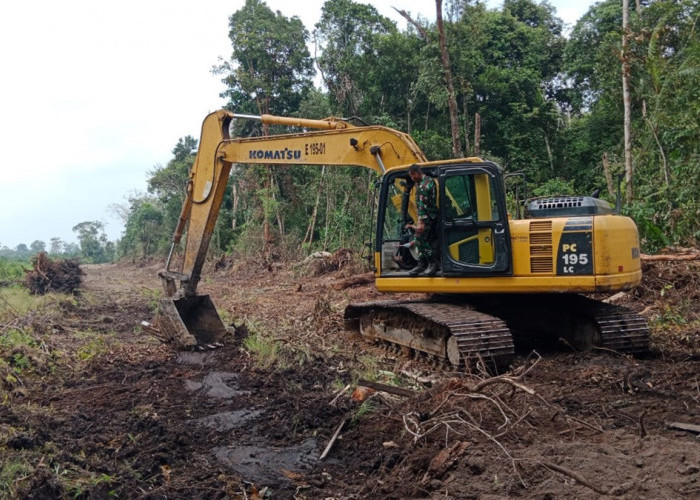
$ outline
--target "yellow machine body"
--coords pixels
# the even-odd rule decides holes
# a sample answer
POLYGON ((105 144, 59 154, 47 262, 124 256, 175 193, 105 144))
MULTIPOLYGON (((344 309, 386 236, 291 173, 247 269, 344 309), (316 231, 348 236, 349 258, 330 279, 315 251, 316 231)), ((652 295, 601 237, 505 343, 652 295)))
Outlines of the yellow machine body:
MULTIPOLYGON (((385 292, 424 292, 458 294, 465 293, 551 293, 559 292, 596 293, 628 289, 639 284, 642 276, 637 228, 630 218, 617 215, 601 215, 592 217, 569 217, 533 220, 509 220, 512 255, 512 274, 507 276, 427 277, 418 276, 408 280, 392 276, 390 272, 382 271, 382 252, 375 252, 376 285, 378 290, 385 292), (583 219, 592 229, 580 232, 591 234, 592 252, 588 257, 593 263, 593 271, 590 275, 557 274, 557 261, 565 259, 567 255, 575 255, 576 247, 562 243, 565 225, 583 219)), ((493 262, 494 248, 489 242, 489 230, 481 230, 477 238, 485 262, 493 262)), ((454 244, 449 255, 454 258, 458 244, 454 244)))
MULTIPOLYGON (((160 310, 161 326, 169 331, 165 336, 185 347, 221 341, 228 333, 209 298, 195 294, 233 164, 362 166, 381 175, 381 187, 373 247, 377 289, 384 292, 422 292, 460 296, 471 295, 588 293, 628 289, 641 281, 638 232, 633 221, 588 198, 556 200, 535 206, 527 218, 514 220, 507 213, 503 172, 498 165, 475 157, 430 163, 409 135, 381 126, 355 126, 338 119, 312 120, 271 116, 251 117, 220 110, 205 117, 198 152, 189 176, 186 199, 173 238, 173 246, 164 271, 160 272, 167 296, 160 310), (412 164, 419 164, 425 174, 434 178, 438 187, 440 238, 436 251, 441 258, 440 271, 434 276, 414 276, 408 273, 416 258, 413 236, 406 229, 416 218, 413 184, 407 171, 412 164), (254 118, 270 125, 297 126, 302 132, 247 138, 230 138, 232 120, 254 118), (178 266, 173 263, 175 250, 186 233, 186 240, 178 266)), ((451 360, 469 355, 469 349, 445 337, 426 348, 425 352, 452 350, 451 360)), ((433 317, 427 306, 404 305, 414 314, 433 317)), ((496 352, 482 342, 476 350, 482 354, 496 352)), ((503 347, 502 362, 512 355, 512 345, 503 347)), ((374 309, 360 307, 355 309, 359 315, 374 309)), ((392 341, 402 343, 403 334, 395 334, 392 341)), ((450 309, 452 317, 467 314, 450 309)), ((501 338, 511 342, 507 332, 501 338)))

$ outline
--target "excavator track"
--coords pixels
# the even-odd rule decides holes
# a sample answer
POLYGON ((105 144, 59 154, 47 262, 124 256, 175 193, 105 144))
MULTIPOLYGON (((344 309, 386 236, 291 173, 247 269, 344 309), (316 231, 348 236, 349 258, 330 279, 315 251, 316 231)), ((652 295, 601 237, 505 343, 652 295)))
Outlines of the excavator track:
POLYGON ((506 322, 513 333, 516 345, 526 347, 550 347, 558 342, 563 341, 575 349, 583 351, 598 347, 608 349, 627 354, 640 355, 649 352, 649 330, 645 319, 628 308, 614 305, 576 294, 540 294, 526 295, 505 294, 494 296, 484 295, 465 299, 478 310, 498 317, 506 322))
POLYGON ((592 303, 591 317, 600 330, 600 346, 609 349, 624 353, 638 355, 647 353, 649 349, 649 330, 645 319, 629 309, 622 307, 586 299, 592 303))
POLYGON ((511 333, 505 322, 500 319, 476 310, 468 304, 460 304, 426 301, 380 301, 348 305, 345 311, 346 328, 357 331, 368 341, 375 343, 389 343, 447 362, 455 368, 464 369, 481 361, 487 370, 494 372, 502 371, 510 365, 514 356, 514 347, 511 333))
POLYGON ((509 366, 513 359, 516 345, 522 351, 534 348, 550 349, 563 343, 572 348, 583 351, 599 347, 626 354, 643 355, 649 351, 649 331, 645 320, 632 310, 574 294, 539 294, 529 295, 499 294, 472 296, 435 296, 431 299, 411 301, 379 301, 347 305, 345 312, 345 323, 348 330, 358 331, 364 339, 372 343, 389 344, 446 362, 454 368, 463 370, 480 361, 490 372, 501 372, 509 366))

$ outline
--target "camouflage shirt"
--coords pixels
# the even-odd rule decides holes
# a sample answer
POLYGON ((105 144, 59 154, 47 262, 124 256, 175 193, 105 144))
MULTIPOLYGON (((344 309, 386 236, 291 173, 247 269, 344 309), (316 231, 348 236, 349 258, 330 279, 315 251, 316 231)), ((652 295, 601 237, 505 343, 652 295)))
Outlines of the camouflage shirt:
POLYGON ((435 181, 432 177, 424 175, 421 181, 417 186, 416 195, 415 197, 417 210, 419 220, 424 220, 428 219, 428 222, 437 218, 438 211, 437 204, 437 189, 435 181))

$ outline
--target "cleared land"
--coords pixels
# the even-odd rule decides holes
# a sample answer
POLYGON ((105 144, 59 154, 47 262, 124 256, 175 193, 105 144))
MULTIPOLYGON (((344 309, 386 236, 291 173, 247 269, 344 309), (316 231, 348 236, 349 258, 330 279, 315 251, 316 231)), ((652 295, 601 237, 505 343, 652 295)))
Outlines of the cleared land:
POLYGON ((627 358, 610 352, 572 353, 563 345, 558 352, 520 353, 511 373, 499 379, 443 372, 368 345, 342 331, 342 311, 347 302, 379 299, 371 284, 344 288, 336 285, 353 274, 349 265, 321 265, 317 276, 306 267, 264 268, 249 264, 208 270, 199 291, 210 294, 226 321, 237 326, 237 339, 223 348, 204 352, 174 352, 141 330, 140 321, 151 319, 160 290, 158 265, 119 264, 82 267, 85 280, 78 297, 55 295, 49 302, 26 313, 4 312, 0 321, 2 344, 0 424, 0 497, 23 498, 357 498, 690 498, 700 496, 700 441, 695 426, 700 425, 700 267, 697 261, 646 263, 644 284, 618 299, 643 314, 653 327, 653 353, 644 359, 627 358), (383 391, 355 391, 361 378, 412 392, 399 395, 383 391))

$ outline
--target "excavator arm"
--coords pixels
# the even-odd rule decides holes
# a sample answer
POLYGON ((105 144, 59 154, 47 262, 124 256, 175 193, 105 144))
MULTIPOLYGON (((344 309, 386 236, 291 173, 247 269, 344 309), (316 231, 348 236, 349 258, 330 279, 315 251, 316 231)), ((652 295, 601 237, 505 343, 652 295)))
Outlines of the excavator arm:
POLYGON ((381 174, 395 166, 426 162, 425 156, 409 135, 386 127, 378 126, 358 127, 337 119, 313 120, 263 115, 259 117, 235 114, 222 109, 207 116, 203 123, 198 153, 188 179, 186 198, 173 239, 173 248, 179 243, 186 227, 187 233, 182 268, 176 271, 171 270, 172 248, 165 271, 161 273, 168 297, 179 293, 185 296, 194 296, 227 185, 232 164, 363 166, 381 174), (247 138, 229 138, 230 123, 235 119, 259 119, 264 123, 316 129, 316 131, 247 138), (175 280, 181 281, 181 292, 176 291, 175 280))
POLYGON ((198 152, 187 182, 187 194, 173 238, 165 270, 160 272, 167 298, 162 301, 160 314, 162 327, 172 333, 165 335, 189 347, 197 343, 217 341, 226 330, 207 296, 197 296, 197 288, 233 164, 362 166, 381 174, 394 167, 427 161, 425 156, 410 136, 390 128, 379 126, 356 126, 336 118, 316 120, 264 115, 260 116, 238 115, 225 110, 220 110, 207 116, 203 122, 198 152), (256 119, 266 124, 292 126, 312 130, 287 134, 242 138, 230 138, 230 123, 236 119, 256 119), (186 239, 181 264, 173 269, 173 251, 180 242, 186 229, 186 239))

